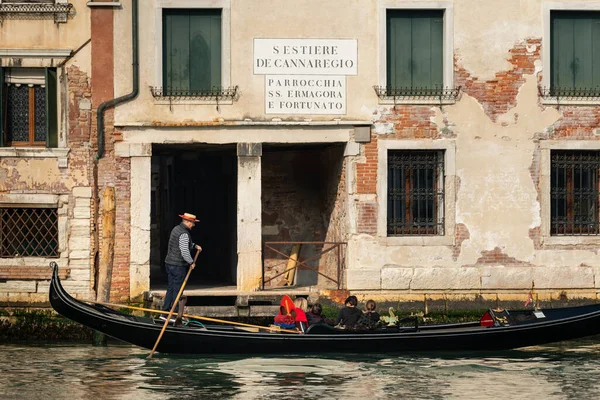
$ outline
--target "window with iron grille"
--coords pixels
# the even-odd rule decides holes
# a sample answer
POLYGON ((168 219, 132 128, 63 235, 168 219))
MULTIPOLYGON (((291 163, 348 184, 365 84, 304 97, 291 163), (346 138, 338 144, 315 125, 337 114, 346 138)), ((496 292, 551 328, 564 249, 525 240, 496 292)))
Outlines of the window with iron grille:
POLYGON ((444 151, 400 150, 391 150, 388 154, 388 191, 387 232, 388 236, 419 235, 444 235, 444 151))
POLYGON ((0 208, 0 257, 8 258, 17 257, 58 257, 58 214, 56 208, 0 208))
POLYGON ((56 69, 48 68, 0 68, 0 146, 32 146, 57 147, 58 126, 57 103, 57 78, 56 69))
POLYGON ((599 187, 600 151, 564 151, 551 151, 551 235, 599 235, 599 187))

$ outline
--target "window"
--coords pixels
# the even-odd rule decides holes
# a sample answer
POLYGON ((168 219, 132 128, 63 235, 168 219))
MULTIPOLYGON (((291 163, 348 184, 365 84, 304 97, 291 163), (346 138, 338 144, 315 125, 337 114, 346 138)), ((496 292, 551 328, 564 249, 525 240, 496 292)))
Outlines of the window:
POLYGON ((34 146, 57 147, 57 78, 56 69, 50 68, 0 68, 0 147, 7 146, 34 146))
POLYGON ((56 208, 3 208, 0 208, 0 257, 58 257, 58 213, 56 208))
POLYGON ((454 86, 454 24, 454 2, 445 0, 429 1, 378 0, 379 16, 379 53, 381 60, 379 64, 379 79, 374 88, 380 104, 433 104, 437 105, 454 104, 461 88, 454 86))
POLYGON ((388 154, 387 167, 387 236, 418 235, 444 235, 444 152, 440 150, 390 150, 388 154))
POLYGON ((387 35, 387 63, 386 82, 389 89, 399 88, 414 89, 442 89, 444 85, 443 78, 443 37, 444 27, 443 22, 444 10, 396 9, 387 11, 386 19, 387 35))
POLYGON ((551 47, 551 60, 550 95, 555 96, 600 96, 600 12, 586 11, 550 11, 551 47))
POLYGON ((170 95, 172 91, 176 95, 183 95, 222 86, 221 77, 221 25, 222 9, 163 9, 163 95, 170 95))
POLYGON ((551 235, 599 235, 599 185, 600 151, 551 151, 551 174, 550 179, 551 205, 550 209, 551 215, 551 235))

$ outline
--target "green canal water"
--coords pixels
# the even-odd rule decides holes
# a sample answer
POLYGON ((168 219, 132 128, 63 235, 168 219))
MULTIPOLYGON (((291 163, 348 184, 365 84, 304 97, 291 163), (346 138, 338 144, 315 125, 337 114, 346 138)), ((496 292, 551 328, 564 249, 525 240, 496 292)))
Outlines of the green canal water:
POLYGON ((499 399, 600 399, 600 337, 490 354, 430 354, 388 355, 383 347, 380 354, 365 355, 349 354, 331 356, 241 357, 223 356, 195 357, 156 355, 153 359, 147 359, 149 351, 126 345, 112 345, 102 347, 80 344, 57 344, 35 345, 0 344, 0 399, 7 399, 219 399, 224 398, 241 399, 499 399))

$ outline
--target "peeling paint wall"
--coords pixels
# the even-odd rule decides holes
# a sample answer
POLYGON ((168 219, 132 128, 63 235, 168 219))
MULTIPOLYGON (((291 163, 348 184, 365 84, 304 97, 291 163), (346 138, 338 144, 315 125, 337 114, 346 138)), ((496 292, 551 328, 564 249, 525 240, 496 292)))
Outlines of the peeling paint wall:
MULTIPOLYGON (((215 105, 188 101, 162 102, 153 98, 149 87, 161 86, 161 6, 186 6, 189 2, 173 0, 140 9, 140 97, 116 109, 115 124, 123 134, 114 137, 118 146, 178 143, 355 143, 358 149, 344 158, 341 175, 333 174, 321 205, 314 205, 304 229, 312 230, 319 211, 333 206, 327 229, 318 231, 328 239, 347 240, 345 283, 351 291, 391 292, 406 298, 424 293, 522 297, 533 284, 549 296, 566 290, 574 295, 595 296, 600 288, 600 265, 597 260, 600 241, 595 238, 559 242, 548 235, 548 158, 551 148, 588 148, 598 142, 599 108, 596 104, 556 106, 542 99, 538 91, 549 73, 544 55, 549 45, 545 13, 552 2, 540 0, 514 0, 496 1, 462 0, 431 2, 381 0, 377 1, 295 1, 293 9, 285 2, 269 0, 227 0, 231 23, 230 31, 229 82, 240 87, 240 99, 215 105), (347 114, 342 116, 302 115, 267 115, 264 108, 265 76, 253 74, 253 42, 254 38, 352 38, 358 41, 358 76, 347 76, 347 114), (381 7, 399 7, 440 6, 452 11, 452 68, 453 86, 462 88, 457 100, 446 104, 390 104, 377 98, 373 86, 378 84, 383 69, 381 7), (386 201, 383 149, 408 147, 443 149, 447 168, 446 232, 436 237, 388 237, 385 231, 386 201), (372 126, 370 140, 356 144, 351 136, 353 121, 372 126)), ((274 168, 266 154, 261 161, 263 169, 263 237, 286 238, 277 222, 281 212, 295 207, 297 200, 274 184, 286 168, 274 168), (267 200, 279 193, 284 204, 275 209, 267 200)), ((115 37, 123 38, 115 46, 116 95, 127 94, 131 85, 129 37, 130 9, 126 0, 122 11, 115 14, 115 37)), ((600 9, 599 0, 570 0, 559 5, 600 9)), ((255 244, 248 269, 258 268, 255 244)), ((285 223, 299 231, 301 225, 296 216, 285 223)), ((257 229, 240 232, 239 238, 257 229)))
MULTIPOLYGON (((580 107, 543 105, 539 93, 543 73, 541 55, 542 46, 548 45, 548 38, 543 38, 542 1, 513 1, 501 2, 454 1, 455 42, 454 57, 455 83, 463 88, 455 104, 441 107, 414 106, 378 107, 374 113, 377 117, 373 131, 376 140, 364 146, 362 157, 356 157, 357 192, 364 194, 355 204, 358 217, 357 234, 350 239, 348 287, 355 290, 401 290, 407 298, 418 293, 438 294, 477 293, 486 296, 516 296, 529 290, 532 284, 546 296, 556 296, 565 290, 572 296, 597 296, 600 266, 597 257, 600 241, 573 238, 568 245, 554 245, 541 233, 544 217, 542 209, 547 206, 549 187, 542 185, 542 177, 549 175, 548 164, 541 165, 544 152, 549 155, 545 141, 552 140, 554 148, 560 148, 562 141, 597 141, 598 107, 594 105, 580 107), (372 173, 381 161, 374 150, 385 140, 426 139, 440 140, 445 136, 455 142, 456 194, 454 201, 456 225, 452 245, 410 244, 395 245, 372 225, 372 209, 380 206, 376 199, 387 194, 378 191, 372 173)), ((587 148, 583 144, 569 148, 587 148)))
POLYGON ((0 258, 0 304, 48 303, 48 288, 50 275, 49 262, 56 261, 59 265, 65 288, 79 298, 93 298, 93 278, 91 268, 91 235, 93 226, 90 221, 92 205, 91 144, 91 51, 89 45, 81 47, 90 37, 90 13, 85 0, 71 0, 74 11, 65 23, 55 24, 53 18, 41 18, 29 19, 15 18, 5 19, 0 26, 0 51, 7 55, 0 58, 0 66, 41 67, 58 67, 58 124, 59 130, 58 149, 0 147, 0 205, 57 208, 58 214, 59 258, 32 257, 0 258), (70 58, 55 55, 55 50, 72 51, 70 58), (22 57, 14 57, 9 55, 22 53, 22 57))

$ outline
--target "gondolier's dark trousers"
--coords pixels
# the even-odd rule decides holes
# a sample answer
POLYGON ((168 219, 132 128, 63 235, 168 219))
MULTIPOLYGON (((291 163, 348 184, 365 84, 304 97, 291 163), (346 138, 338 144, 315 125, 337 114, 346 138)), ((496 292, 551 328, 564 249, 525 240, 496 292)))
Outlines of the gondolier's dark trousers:
MULTIPOLYGON (((188 267, 184 266, 178 266, 166 264, 166 270, 168 278, 168 285, 166 295, 164 299, 163 308, 161 308, 165 311, 170 311, 182 285, 184 280, 187 273, 188 267)), ((178 311, 176 307, 175 311, 178 311)))

